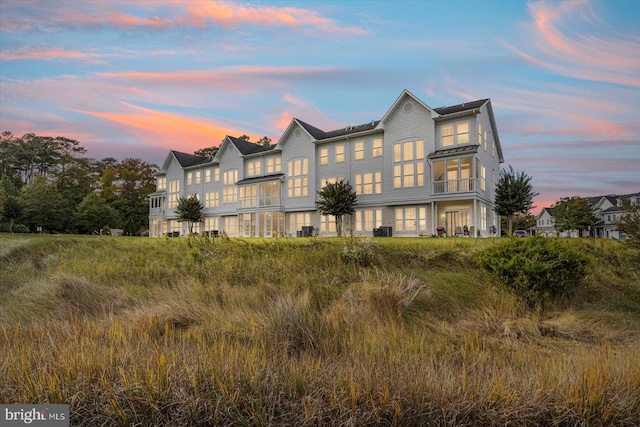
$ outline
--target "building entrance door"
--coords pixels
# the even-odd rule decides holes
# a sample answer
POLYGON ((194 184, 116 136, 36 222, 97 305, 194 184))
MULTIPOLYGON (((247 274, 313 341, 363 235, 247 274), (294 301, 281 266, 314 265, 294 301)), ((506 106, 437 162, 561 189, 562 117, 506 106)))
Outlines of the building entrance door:
POLYGON ((469 225, 470 213, 467 209, 462 211, 446 211, 446 221, 445 225, 447 232, 447 236, 451 237, 456 236, 462 236, 464 233, 465 225, 469 231, 469 225))

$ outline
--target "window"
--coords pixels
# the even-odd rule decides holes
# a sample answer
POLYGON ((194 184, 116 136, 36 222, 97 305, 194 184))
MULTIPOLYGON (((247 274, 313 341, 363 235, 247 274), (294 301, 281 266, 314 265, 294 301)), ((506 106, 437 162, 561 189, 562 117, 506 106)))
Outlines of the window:
POLYGON ((442 146, 444 147, 453 145, 453 126, 449 125, 451 126, 446 126, 442 128, 442 146))
POLYGON ((364 143, 363 141, 359 141, 355 143, 354 148, 354 152, 355 160, 360 160, 364 158, 364 143))
POLYGON ((456 125, 457 129, 457 143, 460 144, 465 144, 469 142, 469 124, 467 123, 460 123, 456 125))
POLYGON ((308 194, 308 158, 299 158, 301 159, 290 160, 288 163, 288 197, 292 198, 295 197, 306 197, 308 194))
POLYGON ((335 221, 335 217, 330 215, 327 216, 321 215, 320 220, 320 231, 323 232, 336 232, 335 221))
POLYGON ((156 178, 157 182, 157 190, 162 190, 166 189, 166 177, 158 177, 156 178))
POLYGON ((336 163, 344 162, 344 145, 339 145, 337 146, 336 147, 336 163))
POLYGON ((231 217, 225 217, 225 232, 230 236, 236 236, 237 234, 237 229, 238 219, 235 215, 231 217))
POLYGON ((414 232, 419 231, 425 231, 427 222, 426 217, 426 208, 422 207, 420 208, 409 207, 405 208, 397 208, 395 211, 396 222, 395 220, 395 227, 397 231, 410 231, 414 232))
POLYGON ((481 228, 482 230, 486 230, 487 228, 487 210, 486 206, 481 206, 481 228))
POLYGON ((204 230, 207 231, 218 230, 219 228, 219 218, 217 217, 206 217, 208 218, 204 218, 204 230))
POLYGON ((223 178, 223 185, 224 183, 223 192, 223 203, 233 203, 237 202, 238 193, 238 189, 235 183, 237 182, 238 172, 236 169, 224 171, 223 178))
POLYGON ((394 188, 401 188, 402 186, 402 170, 400 165, 395 165, 394 168, 394 188))
POLYGON ((412 163, 406 163, 408 164, 404 164, 403 171, 403 187, 413 187, 414 185, 414 164, 412 163))
POLYGON ((217 166, 215 169, 214 167, 214 181, 218 182, 220 180, 220 176, 219 169, 217 166))
POLYGON ((416 143, 416 160, 422 160, 425 158, 424 149, 424 141, 422 140, 417 140, 416 143))
POLYGON ((253 185, 241 186, 240 189, 240 208, 245 208, 256 207, 257 199, 257 185, 253 185))
POLYGON ((327 165, 328 163, 328 150, 327 148, 323 148, 321 149, 320 150, 320 165, 327 165))
POLYGON ((394 165, 394 188, 405 188, 417 186, 424 186, 424 140, 410 141, 394 144, 394 162, 399 164, 394 165))
POLYGON ((482 143, 482 134, 483 136, 482 128, 482 124, 480 123, 478 123, 478 141, 477 141, 480 146, 482 143))
POLYGON ((267 174, 271 174, 281 172, 281 158, 279 157, 270 157, 266 159, 266 170, 267 174))
POLYGON ((296 236, 296 231, 301 230, 303 226, 310 226, 310 213, 290 213, 289 216, 289 232, 292 236, 296 236))
POLYGON ((169 192, 168 197, 169 195, 168 206, 169 208, 173 208, 177 207, 180 189, 180 181, 178 180, 171 180, 169 183, 169 192))
POLYGON ((194 174, 195 180, 195 184, 200 184, 201 182, 201 171, 196 171, 194 174))
POLYGON ((375 228, 381 227, 382 223, 382 209, 371 209, 369 210, 355 210, 355 231, 362 232, 371 231, 375 228))
POLYGON ((205 194, 205 207, 208 208, 214 208, 219 206, 219 192, 209 192, 205 194))
POLYGON ((339 177, 335 178, 325 178, 321 179, 321 188, 324 188, 327 184, 331 183, 335 184, 337 182, 342 181, 345 179, 342 177, 339 177))
POLYGON ((194 173, 190 172, 188 173, 187 174, 187 185, 192 185, 193 181, 193 174, 194 173))
POLYGON ((487 134, 486 129, 483 133, 483 144, 484 150, 486 153, 487 149, 487 134))
POLYGON ((380 138, 375 138, 377 139, 373 139, 372 146, 372 157, 378 157, 382 156, 382 139, 380 138))
POLYGON ((486 170, 485 166, 481 165, 480 166, 480 186, 482 190, 486 190, 486 170))
POLYGON ((408 141, 410 142, 405 142, 403 145, 403 161, 409 161, 414 160, 414 142, 412 141, 408 141))
POLYGON ((259 160, 255 160, 247 162, 247 176, 253 176, 260 175, 261 173, 261 161, 259 160))
POLYGON ((360 174, 355 175, 355 189, 356 195, 361 195, 363 194, 368 195, 376 193, 377 194, 381 193, 381 172, 372 173, 360 174))
POLYGON ((211 183, 211 170, 212 169, 209 168, 205 169, 205 182, 209 183, 210 181, 211 183))

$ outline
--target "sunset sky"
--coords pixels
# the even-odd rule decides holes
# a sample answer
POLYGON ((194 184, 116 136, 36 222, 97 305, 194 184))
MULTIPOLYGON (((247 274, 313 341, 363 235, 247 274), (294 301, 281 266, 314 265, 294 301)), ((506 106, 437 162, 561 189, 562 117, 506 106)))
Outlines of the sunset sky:
POLYGON ((188 152, 218 144, 227 135, 249 134, 254 141, 265 135, 276 141, 294 116, 326 131, 381 118, 405 88, 433 108, 491 97, 506 164, 532 176, 537 196, 535 213, 564 196, 640 192, 640 1, 546 2, 497 1, 198 1, 0 0, 0 131, 76 138, 92 157, 135 157, 160 165, 170 149, 188 152))

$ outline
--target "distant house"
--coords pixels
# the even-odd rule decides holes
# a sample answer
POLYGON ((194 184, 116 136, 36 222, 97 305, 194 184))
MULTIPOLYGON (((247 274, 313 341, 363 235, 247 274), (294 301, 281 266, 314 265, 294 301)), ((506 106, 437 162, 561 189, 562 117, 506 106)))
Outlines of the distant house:
MULTIPOLYGON (((623 200, 626 198, 629 203, 640 203, 640 192, 624 195, 606 195, 586 198, 587 203, 591 208, 597 220, 590 231, 590 236, 594 237, 619 239, 625 237, 617 228, 616 223, 620 217, 624 214, 623 205, 623 200)), ((535 229, 537 234, 548 237, 549 236, 556 236, 555 223, 553 216, 552 208, 544 208, 537 217, 537 223, 535 229)), ((560 233, 560 237, 580 237, 577 229, 560 233)))
POLYGON ((555 221, 551 209, 552 208, 543 208, 541 212, 538 214, 535 229, 536 234, 546 237, 556 236, 555 221))
POLYGON ((382 228, 396 236, 434 235, 484 237, 496 236, 491 231, 499 228, 500 221, 495 211, 495 188, 503 157, 491 101, 484 99, 447 107, 432 108, 405 89, 381 119, 329 131, 324 131, 294 117, 275 145, 264 146, 227 136, 212 159, 171 150, 157 176, 157 189, 150 196, 150 237, 186 235, 186 224, 179 222, 175 208, 179 198, 195 194, 204 206, 202 223, 197 224, 196 231, 244 237, 270 237, 276 235, 306 235, 311 230, 327 236, 335 235, 334 217, 323 216, 316 210, 317 192, 327 184, 343 179, 351 184, 357 195, 357 205, 354 214, 345 218, 344 230, 371 236, 382 228))
POLYGON ((613 195, 601 196, 597 198, 593 198, 589 199, 589 203, 593 210, 595 215, 598 220, 595 224, 593 234, 596 237, 611 238, 619 239, 624 237, 621 232, 617 229, 616 222, 624 213, 623 200, 625 197, 629 203, 640 203, 640 193, 636 193, 619 196, 613 195))

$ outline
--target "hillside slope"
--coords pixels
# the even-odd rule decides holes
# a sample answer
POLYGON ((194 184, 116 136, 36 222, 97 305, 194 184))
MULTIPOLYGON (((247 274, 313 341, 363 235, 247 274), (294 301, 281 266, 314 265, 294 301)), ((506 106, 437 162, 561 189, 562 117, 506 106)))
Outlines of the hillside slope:
POLYGON ((575 294, 552 302, 543 309, 532 309, 476 265, 475 254, 500 240, 454 239, 154 239, 97 237, 0 235, 0 386, 0 403, 69 403, 72 424, 127 425, 422 425, 426 424, 477 425, 637 425, 640 417, 640 255, 616 241, 564 241, 590 258, 589 273, 575 294))

